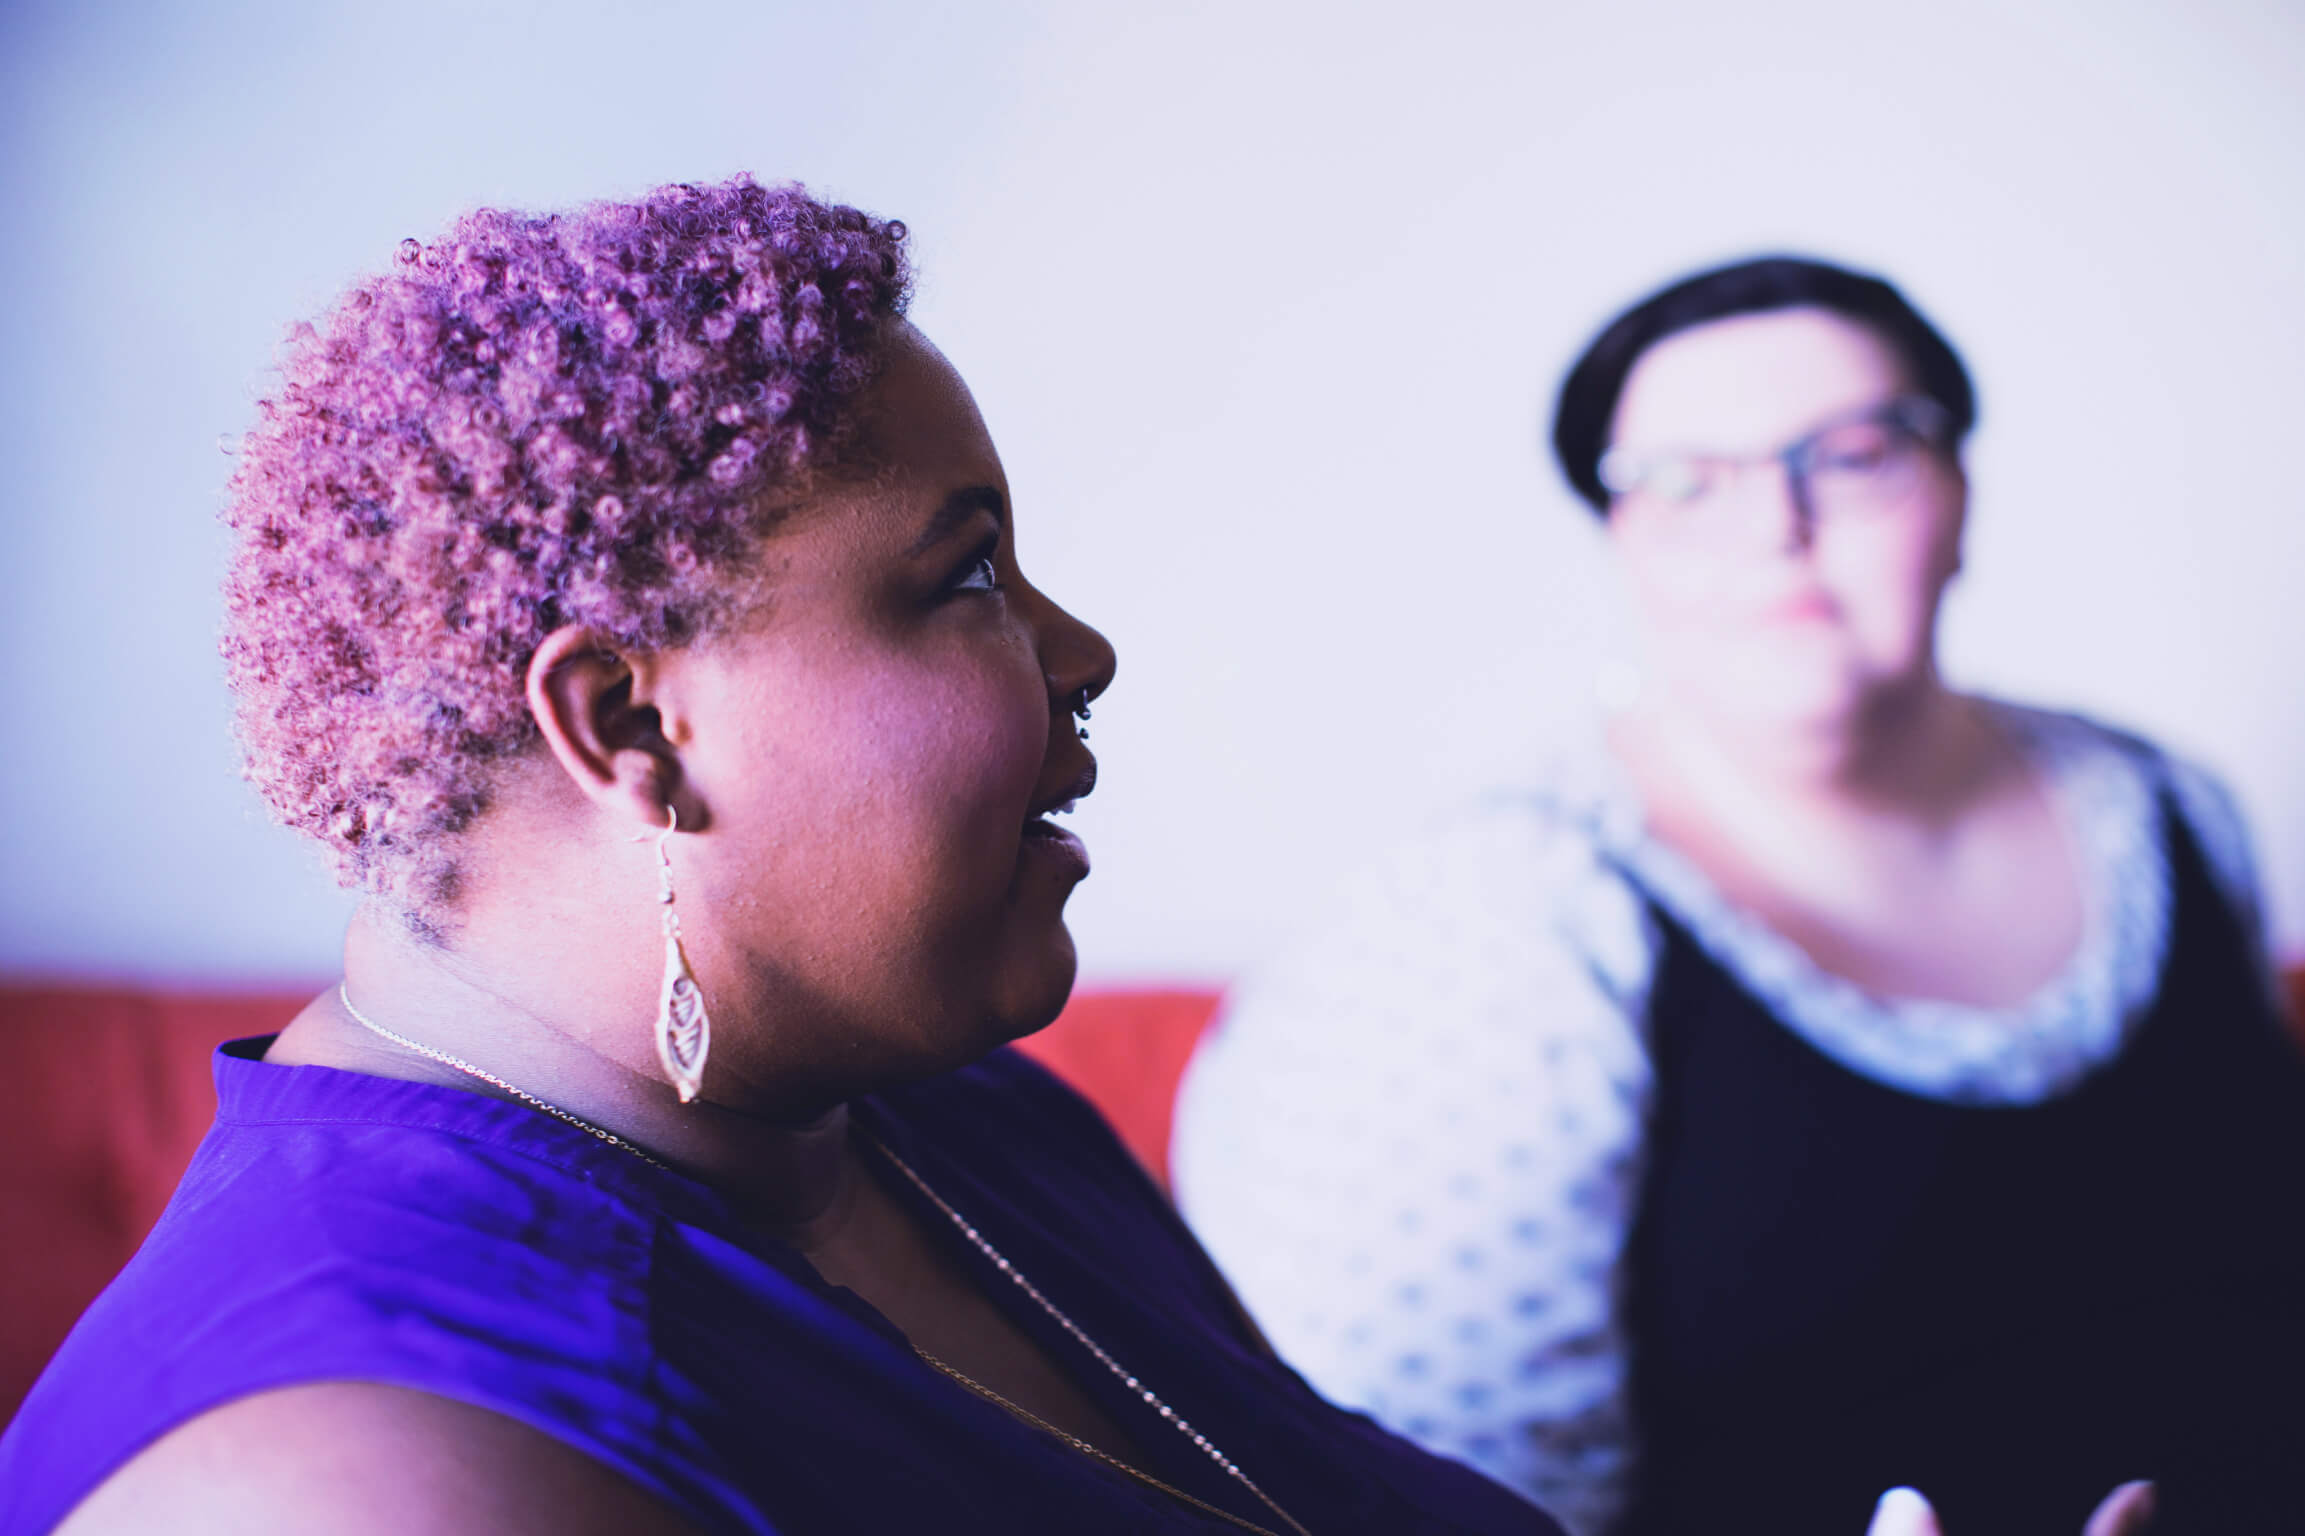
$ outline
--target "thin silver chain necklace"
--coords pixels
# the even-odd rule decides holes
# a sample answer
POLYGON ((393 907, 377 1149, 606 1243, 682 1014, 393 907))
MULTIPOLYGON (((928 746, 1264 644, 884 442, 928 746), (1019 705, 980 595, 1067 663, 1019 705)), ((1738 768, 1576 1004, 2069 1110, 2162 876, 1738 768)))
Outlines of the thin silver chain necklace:
POLYGON ((542 1099, 469 1062, 399 1034, 371 1020, 351 1002, 344 982, 339 982, 339 999, 348 1014, 364 1028, 398 1045, 496 1087, 521 1102, 554 1117, 606 1143, 631 1154, 656 1167, 670 1171, 668 1166, 631 1142, 542 1099))
MULTIPOLYGON (((1208 1456, 1223 1471, 1282 1521, 1297 1536, 1311 1536, 1308 1530, 1285 1511, 1214 1444, 1119 1363, 1051 1300, 907 1163, 876 1138, 870 1138, 880 1155, 952 1222, 964 1238, 1120 1382, 1208 1456)), ((388 1041, 496 1087, 521 1102, 663 1170, 669 1167, 636 1145, 465 1060, 394 1032, 370 1019, 351 1002, 345 983, 339 982, 338 998, 354 1022, 388 1041)), ((1266 1529, 1192 1496, 1042 1419, 915 1345, 915 1352, 926 1363, 965 1388, 1086 1455, 1175 1498, 1244 1529, 1275 1536, 1266 1529)))
MULTIPOLYGON (((1295 1520, 1207 1438, 1125 1368, 1036 1287, 1034 1283, 901 1158, 875 1138, 874 1145, 881 1155, 952 1222, 961 1235, 1107 1370, 1299 1536, 1311 1536, 1305 1527, 1295 1520)), ((1247 1524, 1149 1477, 1060 1431, 1054 1431, 1077 1447, 1240 1525, 1247 1524)), ((1039 1423, 1014 1405, 922 1351, 930 1364, 1028 1421, 1039 1423)))

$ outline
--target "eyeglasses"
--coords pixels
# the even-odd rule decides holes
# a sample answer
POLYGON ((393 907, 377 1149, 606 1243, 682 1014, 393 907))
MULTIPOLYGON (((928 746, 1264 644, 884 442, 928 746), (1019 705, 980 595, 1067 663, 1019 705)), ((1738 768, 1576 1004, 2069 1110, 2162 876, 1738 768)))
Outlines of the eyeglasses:
POLYGON ((1818 518, 1877 512, 1901 504, 1911 493, 1924 463, 1949 440, 1950 416, 1943 406, 1929 397, 1909 394, 1827 423, 1773 453, 1746 456, 1688 453, 1645 454, 1611 448, 1596 466, 1601 483, 1614 497, 1638 497, 1677 512, 1696 513, 1715 500, 1750 468, 1782 464, 1793 505, 1805 528, 1818 518))

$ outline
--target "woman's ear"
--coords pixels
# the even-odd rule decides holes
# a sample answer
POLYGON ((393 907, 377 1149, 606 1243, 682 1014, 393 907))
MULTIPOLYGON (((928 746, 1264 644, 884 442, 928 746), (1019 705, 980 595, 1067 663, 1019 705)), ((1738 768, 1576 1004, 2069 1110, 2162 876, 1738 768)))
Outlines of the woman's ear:
POLYGON ((1947 580, 1963 571, 1969 502, 1969 483, 1964 462, 1955 457, 1952 467, 1956 509, 1952 534, 1952 547, 1947 580))
POLYGON ((566 626, 549 633, 531 658, 525 680, 525 701, 556 763, 569 779, 599 809, 644 828, 662 830, 676 808, 681 830, 701 830, 704 810, 684 794, 678 750, 668 738, 658 709, 650 702, 659 658, 655 654, 623 648, 587 626, 566 626))

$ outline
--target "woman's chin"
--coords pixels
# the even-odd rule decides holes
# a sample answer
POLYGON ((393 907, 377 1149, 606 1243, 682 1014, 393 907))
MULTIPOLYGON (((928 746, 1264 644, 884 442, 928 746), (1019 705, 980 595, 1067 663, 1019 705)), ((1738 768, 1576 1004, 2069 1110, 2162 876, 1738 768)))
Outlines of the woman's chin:
POLYGON ((1868 694, 1868 680, 1847 655, 1834 648, 1811 646, 1749 650, 1710 658, 1710 664, 1689 676, 1685 697, 1713 718, 1749 729, 1758 727, 1799 731, 1830 726, 1860 713, 1868 694))
POLYGON ((975 1056, 1035 1033, 1055 1021, 1071 995, 1077 972, 1077 956, 1071 936, 1062 922, 1057 920, 1049 933, 1031 946, 1029 952, 1012 953, 993 986, 980 1015, 982 1030, 975 1056))

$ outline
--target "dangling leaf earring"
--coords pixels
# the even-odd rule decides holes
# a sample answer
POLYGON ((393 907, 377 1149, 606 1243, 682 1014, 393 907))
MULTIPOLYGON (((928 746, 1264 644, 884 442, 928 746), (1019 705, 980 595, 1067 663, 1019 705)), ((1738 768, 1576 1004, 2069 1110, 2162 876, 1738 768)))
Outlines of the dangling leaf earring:
POLYGON ((710 1025, 700 987, 688 963, 680 939, 680 919, 676 909, 668 844, 678 827, 677 808, 668 806, 670 822, 657 844, 660 862, 658 900, 662 909, 662 930, 665 946, 663 979, 654 1034, 660 1062, 683 1104, 696 1099, 710 1047, 710 1025))

